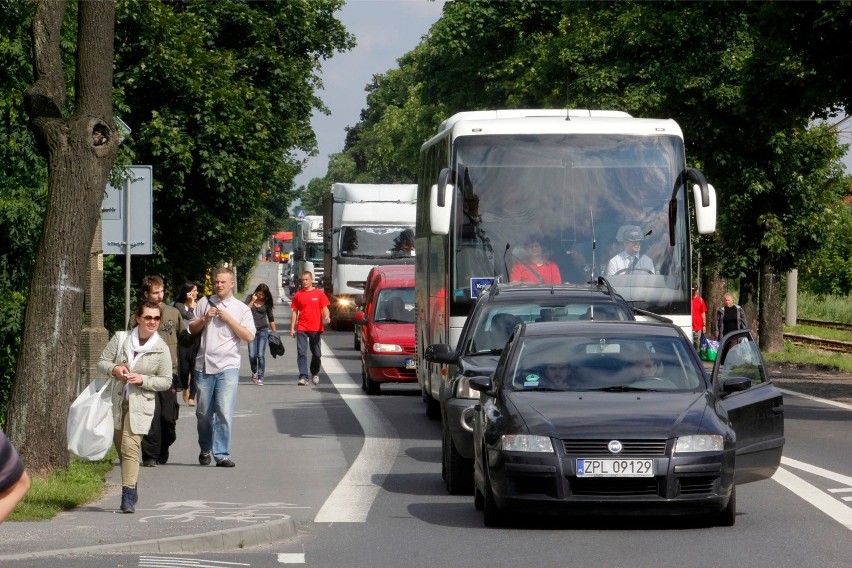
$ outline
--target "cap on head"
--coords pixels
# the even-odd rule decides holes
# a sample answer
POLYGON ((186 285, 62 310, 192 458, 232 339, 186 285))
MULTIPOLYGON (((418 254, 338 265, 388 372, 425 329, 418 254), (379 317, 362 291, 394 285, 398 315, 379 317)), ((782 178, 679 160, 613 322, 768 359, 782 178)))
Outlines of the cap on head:
POLYGON ((637 242, 641 242, 644 238, 641 231, 638 227, 631 227, 624 230, 623 235, 623 241, 637 242))
POLYGON ((699 287, 697 283, 693 283, 691 288, 694 292, 695 291, 699 289, 699 287))

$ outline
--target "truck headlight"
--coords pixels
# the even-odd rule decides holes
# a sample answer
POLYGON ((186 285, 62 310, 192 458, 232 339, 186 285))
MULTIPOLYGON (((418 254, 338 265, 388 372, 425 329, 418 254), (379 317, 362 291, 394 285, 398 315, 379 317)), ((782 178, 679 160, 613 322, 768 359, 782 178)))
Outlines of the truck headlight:
POLYGON ((402 352, 403 348, 399 345, 395 344, 375 343, 373 345, 373 350, 378 353, 393 353, 402 352))
POLYGON ((354 307, 354 300, 351 298, 337 298, 337 305, 342 308, 345 308, 354 307))
POLYGON ((550 437, 531 435, 503 435, 501 438, 501 449, 504 451, 527 452, 550 453, 554 453, 550 437))
POLYGON ((682 453, 707 452, 715 452, 724 450, 724 440, 722 435, 689 435, 678 437, 674 451, 675 454, 682 453))

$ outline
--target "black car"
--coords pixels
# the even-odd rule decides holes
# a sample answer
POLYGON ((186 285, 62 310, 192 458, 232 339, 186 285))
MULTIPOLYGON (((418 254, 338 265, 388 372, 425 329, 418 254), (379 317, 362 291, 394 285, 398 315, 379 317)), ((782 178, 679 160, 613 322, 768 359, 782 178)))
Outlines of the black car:
POLYGON ((486 526, 502 525, 508 512, 576 515, 601 513, 708 514, 719 525, 734 525, 736 513, 736 485, 771 477, 778 468, 784 443, 782 394, 770 381, 759 349, 748 329, 725 335, 710 378, 690 342, 676 326, 641 321, 521 324, 510 339, 492 375, 470 378, 470 386, 481 392, 474 416, 475 472, 475 506, 484 511, 486 526))
POLYGON ((602 278, 598 283, 586 285, 546 285, 515 283, 497 283, 478 298, 461 332, 457 348, 442 343, 428 346, 423 356, 430 362, 448 364, 446 379, 442 382, 439 400, 442 420, 442 474, 449 492, 453 494, 469 494, 473 487, 472 411, 479 394, 468 387, 470 376, 487 375, 493 372, 503 347, 517 324, 525 322, 548 321, 635 320, 630 306, 602 278))

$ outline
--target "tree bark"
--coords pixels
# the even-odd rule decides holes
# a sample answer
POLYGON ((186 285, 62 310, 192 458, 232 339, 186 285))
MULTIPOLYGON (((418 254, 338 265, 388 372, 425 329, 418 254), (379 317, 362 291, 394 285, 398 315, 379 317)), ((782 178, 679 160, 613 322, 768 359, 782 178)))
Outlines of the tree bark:
POLYGON ((738 303, 743 309, 745 313, 747 326, 754 333, 755 337, 759 337, 761 331, 759 319, 760 301, 759 297, 760 293, 759 286, 759 272, 752 272, 740 278, 740 289, 738 303))
POLYGON ((761 332, 759 338, 759 344, 762 351, 767 352, 776 352, 784 350, 782 306, 782 280, 781 275, 776 273, 774 264, 765 258, 761 265, 760 282, 760 320, 759 324, 761 332))
POLYGON ((84 287, 92 241, 100 214, 100 205, 111 168, 115 161, 119 140, 112 113, 113 50, 115 7, 112 0, 86 1, 78 4, 75 104, 73 114, 65 116, 66 89, 61 58, 61 29, 67 5, 66 0, 41 0, 37 2, 32 28, 35 83, 25 94, 25 103, 34 135, 48 164, 48 193, 45 219, 29 293, 15 383, 12 390, 7 420, 8 433, 31 472, 42 473, 67 466, 66 427, 68 408, 75 392, 76 355, 82 322, 84 287))
POLYGON ((703 298, 707 307, 707 337, 713 339, 718 331, 716 324, 717 311, 723 304, 722 298, 727 291, 727 280, 715 274, 711 276, 709 274, 704 277, 706 283, 703 290, 704 295, 703 298))

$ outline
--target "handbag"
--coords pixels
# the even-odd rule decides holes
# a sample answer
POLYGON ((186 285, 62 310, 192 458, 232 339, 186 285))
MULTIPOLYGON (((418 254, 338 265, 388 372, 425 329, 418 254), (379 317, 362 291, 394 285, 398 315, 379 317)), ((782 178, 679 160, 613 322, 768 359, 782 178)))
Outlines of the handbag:
POLYGON ((74 454, 86 460, 93 461, 102 459, 106 454, 113 443, 114 425, 111 396, 103 396, 113 384, 112 378, 105 382, 102 388, 98 390, 95 383, 90 383, 86 389, 77 396, 69 410, 66 428, 67 442, 67 449, 74 454))

